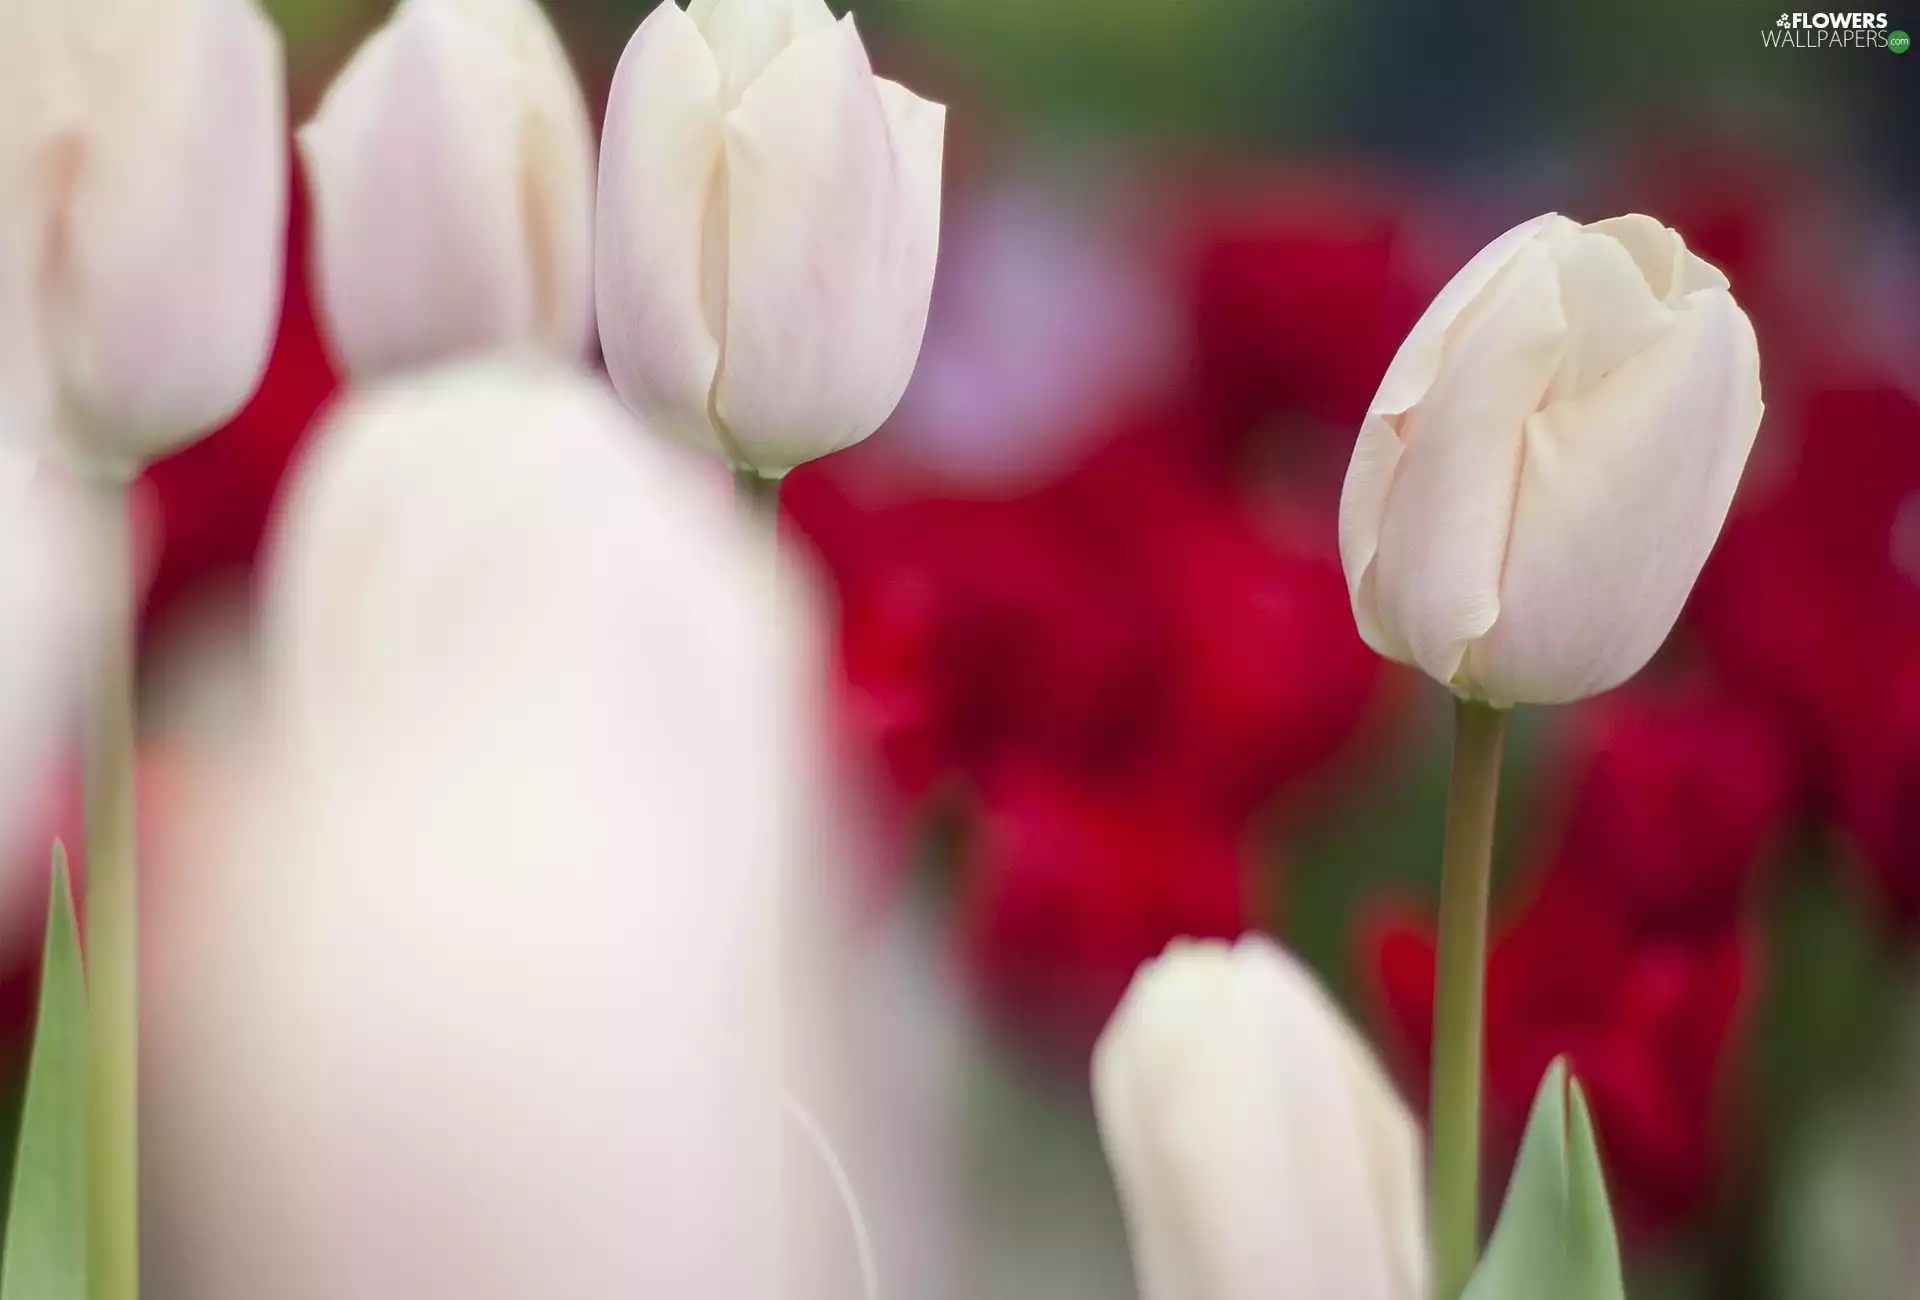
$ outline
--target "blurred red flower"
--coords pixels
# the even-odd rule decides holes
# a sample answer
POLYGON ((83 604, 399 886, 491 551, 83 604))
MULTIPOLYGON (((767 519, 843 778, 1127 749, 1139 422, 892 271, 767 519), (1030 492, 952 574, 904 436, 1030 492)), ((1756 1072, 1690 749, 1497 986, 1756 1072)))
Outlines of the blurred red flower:
POLYGON ((1841 773, 1840 822, 1867 870, 1869 882, 1890 919, 1911 931, 1920 929, 1920 645, 1913 646, 1913 654, 1897 667, 1873 723, 1849 739, 1841 773))
MULTIPOLYGON (((1744 1025, 1756 949, 1738 924, 1677 938, 1643 930, 1590 876, 1557 864, 1546 873, 1540 890, 1496 938, 1489 964, 1486 1015, 1487 1150, 1496 1168, 1505 1168, 1514 1156, 1541 1076, 1554 1058, 1566 1054, 1589 1096, 1622 1229, 1633 1235, 1656 1234, 1683 1224, 1703 1211, 1713 1191, 1721 1146, 1717 1115, 1720 1082, 1744 1025)), ((1413 1094, 1424 1097, 1432 1031, 1435 943, 1431 924, 1403 912, 1383 912, 1368 929, 1369 956, 1381 1005, 1391 1023, 1413 1094)), ((1503 1179, 1487 1189, 1495 1205, 1503 1179)))
POLYGON ((1581 711, 1575 740, 1574 779, 1559 858, 1563 865, 1614 896, 1618 906, 1642 931, 1720 931, 1740 916, 1767 838, 1789 813, 1793 771, 1786 748, 1763 716, 1730 700, 1701 690, 1683 696, 1632 687, 1607 695, 1581 711))
POLYGON ((1238 836, 1233 828, 1073 787, 1045 771, 1003 770, 988 793, 959 898, 965 954, 984 1005, 1022 1042, 1076 1070, 1083 1069, 1094 1041, 1137 968, 1178 936, 1237 938, 1254 914, 1238 836))
POLYGON ((841 658, 847 711, 909 801, 947 780, 980 787, 1004 764, 1042 766, 1074 780, 1132 789, 1139 798, 1241 821, 1285 784, 1333 755, 1356 729, 1379 680, 1380 664, 1352 630, 1343 578, 1328 545, 1332 522, 1315 517, 1289 529, 1283 508, 1262 528, 1234 495, 1214 489, 1181 464, 1173 437, 1179 416, 1154 414, 1129 425, 1063 478, 1013 501, 914 499, 868 505, 818 466, 796 474, 786 507, 829 568, 840 599, 841 658))
POLYGON ((1772 717, 1794 744, 1818 808, 1838 817, 1866 862, 1870 884, 1896 922, 1920 926, 1920 847, 1911 810, 1920 800, 1920 688, 1914 681, 1920 657, 1920 400, 1890 383, 1822 387, 1804 406, 1795 471, 1777 489, 1732 519, 1688 613, 1730 688, 1772 717))
POLYGON ((1689 616, 1730 685, 1778 718, 1801 748, 1810 771, 1832 774, 1851 738, 1871 731, 1892 677, 1920 644, 1920 402, 1893 386, 1825 387, 1805 403, 1796 465, 1775 490, 1731 519, 1690 604, 1689 616))
POLYGON ((243 576, 250 568, 264 534, 279 485, 306 430, 336 388, 337 378, 322 344, 308 285, 307 254, 308 211, 303 186, 296 183, 291 208, 285 293, 278 335, 262 383, 251 400, 228 424, 174 456, 150 466, 142 479, 157 513, 158 562, 145 601, 144 618, 147 628, 159 627, 208 583, 243 576))
MULTIPOLYGON (((1634 685, 1581 709, 1570 756, 1569 803, 1542 860, 1547 866, 1499 929, 1489 961, 1486 1019, 1488 1150, 1502 1163, 1514 1155, 1541 1075, 1555 1056, 1567 1054, 1591 1098, 1619 1214, 1632 1232, 1650 1233, 1681 1225, 1704 1209, 1712 1192, 1721 1148, 1717 1106, 1723 1069, 1734 1062, 1759 950, 1750 933, 1747 905, 1767 838, 1791 809, 1791 768, 1783 747, 1763 717, 1698 686, 1679 692, 1634 685)), ((1433 1022, 1435 939, 1430 919, 1392 906, 1375 915, 1362 936, 1381 1009, 1423 1096, 1433 1022)))
POLYGON ((1351 433, 1359 424, 1391 358, 1439 285, 1416 281, 1400 252, 1400 216, 1383 197, 1359 185, 1330 181, 1251 189, 1212 200, 1191 219, 1192 303, 1199 383, 1241 419, 1256 420, 1284 411, 1297 412, 1351 433))

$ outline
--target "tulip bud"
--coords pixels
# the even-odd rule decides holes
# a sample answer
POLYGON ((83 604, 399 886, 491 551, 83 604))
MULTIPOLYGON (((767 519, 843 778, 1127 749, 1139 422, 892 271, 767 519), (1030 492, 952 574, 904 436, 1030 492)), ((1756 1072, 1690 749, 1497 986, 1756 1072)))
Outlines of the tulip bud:
POLYGON ((1092 1086, 1099 1125, 1125 1213, 1141 1300, 1267 1300, 1279 1294, 1327 1300, 1419 1300, 1428 1290, 1419 1132, 1367 1047, 1310 973, 1269 939, 1250 936, 1235 944, 1181 940, 1141 968, 1095 1049, 1092 1086))
POLYGON ((1381 655, 1419 668, 1461 695, 1500 704, 1566 702, 1612 688, 1638 671, 1665 640, 1721 528, 1763 413, 1756 338, 1721 273, 1688 251, 1677 233, 1642 215, 1623 216, 1583 226, 1551 213, 1508 231, 1473 258, 1436 297, 1393 359, 1363 423, 1345 483, 1340 510, 1340 547, 1359 631, 1381 655))
POLYGON ((823 0, 694 0, 686 12, 665 0, 642 24, 624 53, 611 92, 601 159, 596 285, 602 342, 611 376, 624 399, 663 431, 768 477, 866 438, 894 410, 913 370, 925 328, 938 239, 944 108, 874 75, 850 16, 835 23, 823 0))
POLYGON ((57 446, 66 457, 97 472, 124 477, 220 424, 251 395, 263 371, 280 309, 287 190, 283 60, 278 38, 253 0, 22 0, 0 7, 0 421, 57 446))
POLYGON ((316 206, 315 247, 318 300, 329 344, 348 372, 359 379, 485 350, 538 350, 574 362, 583 358, 591 331, 593 139, 585 100, 557 36, 535 0, 404 0, 388 23, 365 42, 328 92, 299 139, 316 206))

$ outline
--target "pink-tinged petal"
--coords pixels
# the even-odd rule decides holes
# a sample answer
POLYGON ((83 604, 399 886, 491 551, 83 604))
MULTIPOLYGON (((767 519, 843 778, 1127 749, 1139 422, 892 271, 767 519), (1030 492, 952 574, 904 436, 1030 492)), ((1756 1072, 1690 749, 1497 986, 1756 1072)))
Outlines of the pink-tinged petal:
POLYGON ((1494 239, 1464 265, 1440 291, 1418 321, 1392 361, 1370 408, 1370 414, 1399 415, 1416 405, 1436 380, 1450 329, 1520 251, 1542 237, 1561 237, 1577 228, 1574 222, 1556 213, 1547 213, 1518 225, 1494 239))
POLYGON ((611 89, 601 155, 595 266, 595 291, 602 345, 610 376, 624 400, 660 431, 719 455, 726 452, 710 421, 710 402, 719 359, 726 265, 721 76, 699 29, 671 0, 663 0, 636 32, 622 57, 611 89))
POLYGON ((1449 344, 1444 366, 1422 401, 1399 421, 1403 448, 1384 516, 1370 574, 1380 620, 1394 628, 1418 666, 1441 682, 1452 683, 1468 645, 1493 626, 1500 613, 1500 581, 1521 467, 1522 427, 1537 407, 1560 361, 1566 330, 1552 252, 1533 243, 1522 249, 1491 284, 1449 344))
POLYGON ((503 49, 438 0, 407 0, 390 26, 368 40, 330 91, 300 139, 316 208, 315 267, 322 321, 331 347, 351 374, 362 380, 470 353, 529 344, 535 281, 525 239, 519 158, 522 141, 513 65, 503 49))
POLYGON ((834 26, 835 19, 823 0, 691 0, 687 12, 705 39, 722 74, 722 97, 726 109, 736 106, 747 89, 779 54, 800 38, 834 26))
POLYGON ((0 205, 0 443, 44 449, 52 435, 58 392, 57 375, 44 330, 41 297, 46 277, 44 263, 53 235, 58 176, 56 143, 76 129, 80 100, 61 48, 59 11, 44 0, 7 8, 5 37, 0 39, 0 194, 5 196, 0 205))
POLYGON ((280 309, 288 185, 283 58, 278 36, 252 0, 186 0, 166 24, 157 24, 128 66, 91 88, 89 129, 65 195, 66 215, 51 265, 53 302, 48 320, 76 421, 74 455, 123 469, 177 447, 219 424, 251 395, 263 370, 280 309))
POLYGON ((91 576, 83 562, 86 538, 72 500, 48 482, 35 482, 38 466, 33 458, 8 445, 0 429, 0 630, 0 790, 0 877, 0 895, 17 904, 14 875, 22 866, 44 874, 46 845, 24 843, 35 801, 46 794, 51 770, 61 752, 84 673, 81 664, 84 600, 91 576))
POLYGON ((1496 700, 1548 703, 1577 699, 1615 686, 1641 668, 1666 638, 1720 530, 1748 456, 1762 412, 1757 343, 1749 320, 1727 293, 1707 288, 1684 299, 1673 331, 1589 392, 1537 414, 1527 425, 1525 461, 1497 622, 1468 654, 1464 676, 1496 700))
POLYGON ((579 361, 585 357, 595 331, 592 291, 596 152, 594 125, 581 87, 565 49, 539 0, 451 0, 485 33, 501 44, 514 66, 513 88, 521 116, 520 180, 526 257, 530 259, 533 297, 529 334, 534 343, 562 360, 579 361))
POLYGON ((47 450, 52 436, 57 395, 57 378, 42 327, 37 251, 44 235, 43 207, 27 200, 22 187, 12 191, 21 200, 0 204, 0 450, 47 450))
POLYGON ((874 77, 853 23, 850 19, 794 43, 771 64, 726 120, 729 253, 724 357, 715 391, 715 410, 747 461, 774 474, 866 437, 893 411, 911 375, 924 333, 938 241, 944 109, 874 77))
POLYGON ((1378 653, 1397 662, 1412 662, 1411 652, 1375 607, 1375 593, 1369 575, 1403 447, 1398 433, 1390 419, 1372 413, 1364 420, 1344 482, 1339 511, 1339 547, 1357 627, 1363 640, 1378 653))

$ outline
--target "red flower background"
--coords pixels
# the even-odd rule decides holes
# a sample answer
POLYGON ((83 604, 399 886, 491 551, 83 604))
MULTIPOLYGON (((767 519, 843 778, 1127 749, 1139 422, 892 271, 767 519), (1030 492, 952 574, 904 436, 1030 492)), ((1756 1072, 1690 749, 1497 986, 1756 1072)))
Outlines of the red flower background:
MULTIPOLYGON (((928 469, 909 414, 860 450, 796 471, 784 489, 785 522, 831 576, 841 723, 888 793, 909 871, 924 827, 939 823, 954 945, 982 1009, 1028 1059, 1072 1079, 1135 967, 1177 936, 1338 930, 1349 961, 1325 973, 1372 1021, 1412 1100, 1423 1096, 1433 989, 1432 834, 1401 836, 1391 870, 1410 887, 1339 915, 1295 912, 1292 847, 1303 830, 1399 816, 1372 770, 1442 761, 1416 702, 1438 690, 1380 662, 1356 637, 1333 539, 1340 480, 1358 419, 1400 339, 1460 256, 1501 227, 1412 188, 1341 178, 1175 178, 1127 253, 1161 276, 1177 363, 1128 401, 1072 430, 1061 468, 1005 484, 928 469)), ((1668 651, 1633 685, 1555 716, 1550 735, 1513 758, 1538 807, 1504 879, 1487 1006, 1489 1153, 1510 1158, 1541 1071, 1564 1052, 1589 1089, 1624 1225, 1634 1247, 1712 1228, 1734 1185, 1758 1168, 1751 1038, 1774 983, 1767 903, 1783 875, 1820 871, 1844 882, 1874 919, 1871 941, 1900 945, 1920 920, 1920 400, 1849 342, 1870 329, 1840 293, 1803 284, 1784 248, 1829 218, 1793 200, 1795 180, 1757 163, 1678 152, 1641 160, 1599 185, 1592 210, 1654 210, 1728 271, 1760 334, 1771 406, 1746 487, 1668 651)), ((148 473, 159 557, 145 609, 149 644, 160 644, 214 585, 246 575, 283 472, 335 382, 313 320, 297 218, 283 331, 262 391, 229 427, 148 473)), ((16 1032, 28 1002, 14 980, 0 996, 16 1032)), ((941 297, 928 347, 941 347, 941 297)))

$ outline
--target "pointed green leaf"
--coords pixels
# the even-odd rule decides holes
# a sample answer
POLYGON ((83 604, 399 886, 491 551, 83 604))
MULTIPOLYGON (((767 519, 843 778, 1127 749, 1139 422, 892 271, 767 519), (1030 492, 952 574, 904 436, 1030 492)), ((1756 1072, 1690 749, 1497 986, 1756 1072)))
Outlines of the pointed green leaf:
POLYGON ((0 1269, 0 1300, 86 1300, 86 1215, 87 1009, 80 946, 64 848, 56 843, 38 1008, 0 1269))
POLYGON ((1578 1083, 1570 1080, 1564 1060, 1555 1060, 1541 1083, 1500 1218, 1484 1256, 1462 1300, 1625 1300, 1617 1239, 1589 1110, 1578 1083))

